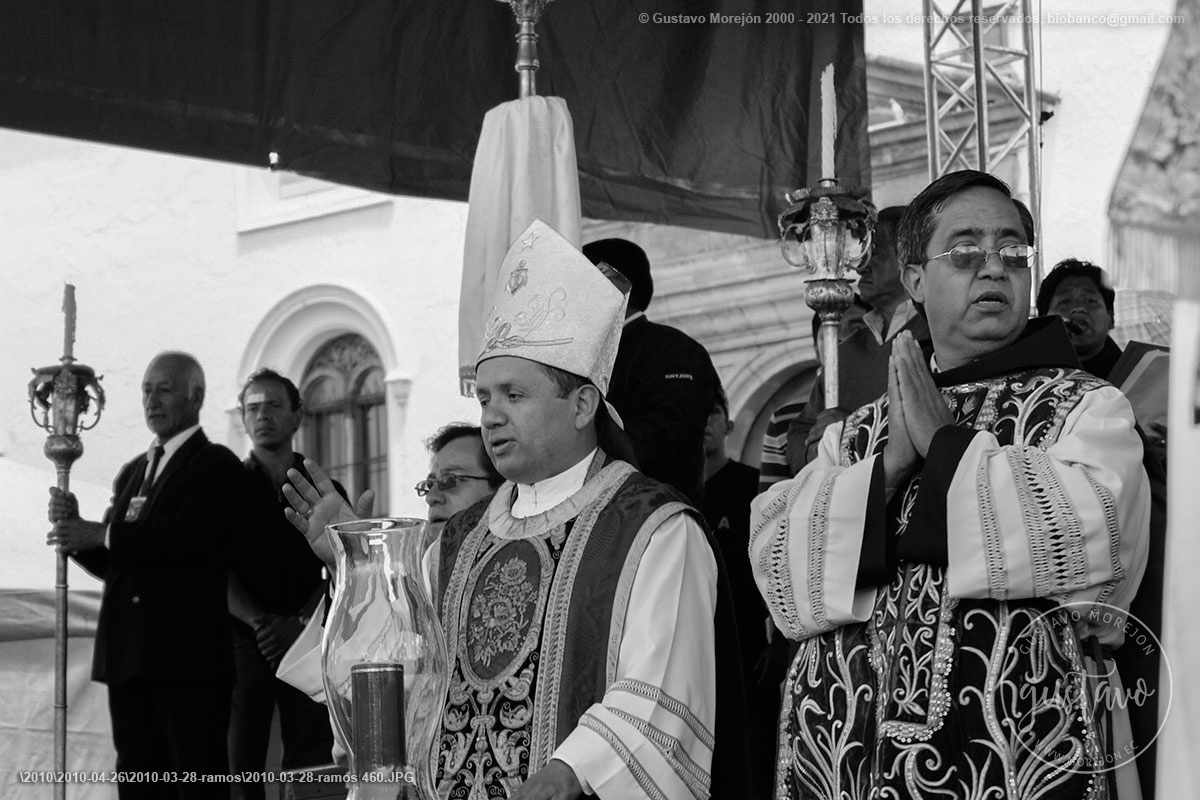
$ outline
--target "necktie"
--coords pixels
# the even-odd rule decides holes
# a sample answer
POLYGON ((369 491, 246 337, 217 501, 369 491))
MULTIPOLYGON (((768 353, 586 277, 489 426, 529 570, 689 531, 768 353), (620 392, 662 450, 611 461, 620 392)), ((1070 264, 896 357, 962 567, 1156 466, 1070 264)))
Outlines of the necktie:
POLYGON ((163 445, 158 445, 153 449, 149 468, 139 490, 138 496, 146 497, 153 483, 160 459, 164 452, 163 445))

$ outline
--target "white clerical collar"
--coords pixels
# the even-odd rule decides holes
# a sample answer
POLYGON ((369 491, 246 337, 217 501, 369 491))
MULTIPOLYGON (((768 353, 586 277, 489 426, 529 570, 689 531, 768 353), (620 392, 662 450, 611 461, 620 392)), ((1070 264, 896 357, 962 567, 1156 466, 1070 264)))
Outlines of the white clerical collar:
POLYGON ((626 318, 623 323, 623 326, 626 326, 635 320, 640 318, 644 318, 646 315, 644 309, 628 316, 626 318))
POLYGON ((574 466, 558 474, 529 485, 517 484, 517 497, 511 509, 512 517, 519 519, 526 518, 545 512, 580 491, 586 479, 590 465, 598 450, 594 449, 574 466))

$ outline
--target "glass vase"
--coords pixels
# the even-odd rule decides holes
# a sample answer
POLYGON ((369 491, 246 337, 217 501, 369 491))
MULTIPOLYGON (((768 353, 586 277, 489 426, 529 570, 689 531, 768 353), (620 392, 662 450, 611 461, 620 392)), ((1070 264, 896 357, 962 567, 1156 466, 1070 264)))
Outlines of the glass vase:
POLYGON ((449 681, 445 642, 437 613, 422 575, 426 521, 408 518, 380 518, 333 524, 326 528, 337 554, 335 588, 322 640, 323 678, 336 739, 349 756, 348 800, 435 800, 433 750, 449 681))

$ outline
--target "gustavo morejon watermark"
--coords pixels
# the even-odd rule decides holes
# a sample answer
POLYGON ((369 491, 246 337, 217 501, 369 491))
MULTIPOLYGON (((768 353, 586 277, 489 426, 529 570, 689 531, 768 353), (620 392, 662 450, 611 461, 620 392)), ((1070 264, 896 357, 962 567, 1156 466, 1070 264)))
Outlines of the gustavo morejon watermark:
MULTIPOLYGON (((1109 734, 1101 755, 1084 755, 1069 772, 1106 773, 1131 763, 1157 739, 1170 706, 1172 683, 1170 666, 1157 635, 1139 619, 1125 610, 1101 603, 1078 602, 1062 605, 1043 613, 1039 618, 1065 614, 1077 631, 1087 632, 1081 655, 1082 670, 1068 675, 1049 688, 1037 688, 1027 684, 1022 687, 1022 694, 1035 701, 1035 707, 1086 708, 1104 721, 1109 734), (1118 675, 1109 648, 1091 647, 1093 634, 1098 641, 1117 642, 1123 640, 1122 648, 1131 649, 1152 663, 1155 657, 1162 662, 1156 674, 1150 676, 1118 675), (1144 708, 1152 702, 1157 704, 1157 725, 1151 737, 1143 735, 1144 741, 1133 741, 1126 733, 1126 725, 1118 725, 1114 735, 1113 721, 1136 709, 1144 708), (1093 657, 1094 652, 1100 652, 1099 660, 1093 657)), ((1034 638, 1043 635, 1048 628, 1035 620, 1019 638, 1017 646, 1026 654, 1041 648, 1034 638)), ((1034 757, 1044 760, 1040 754, 1033 752, 1034 757)))

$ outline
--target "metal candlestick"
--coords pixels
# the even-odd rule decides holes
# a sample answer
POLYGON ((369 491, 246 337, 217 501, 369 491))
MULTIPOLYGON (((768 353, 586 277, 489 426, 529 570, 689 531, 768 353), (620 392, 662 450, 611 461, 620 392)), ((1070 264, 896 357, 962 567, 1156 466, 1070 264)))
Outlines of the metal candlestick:
MULTIPOLYGON (((83 446, 78 433, 93 428, 98 423, 105 401, 103 391, 93 369, 75 362, 72 354, 75 321, 74 286, 67 285, 63 309, 66 314, 66 330, 64 352, 59 364, 33 369, 34 376, 28 387, 31 416, 38 426, 49 432, 43 452, 55 464, 58 489, 69 492, 69 475, 72 464, 82 455, 83 446)), ((65 799, 65 782, 61 779, 66 770, 67 680, 67 555, 59 551, 57 555, 55 608, 56 616, 55 638, 54 767, 57 778, 54 793, 56 800, 65 799)))
POLYGON ((550 0, 499 0, 509 4, 516 18, 518 25, 518 32, 516 38, 518 45, 517 59, 515 67, 520 77, 519 98, 536 96, 536 73, 540 66, 537 50, 537 39, 536 26, 550 0))
POLYGON ((866 191, 841 187, 837 179, 821 179, 816 189, 805 188, 784 195, 790 206, 778 218, 781 251, 785 259, 794 266, 805 268, 816 277, 806 280, 805 301, 819 317, 826 409, 838 406, 838 343, 841 318, 854 300, 851 281, 845 277, 847 271, 860 269, 868 263, 877 215, 875 207, 866 197, 866 191))

